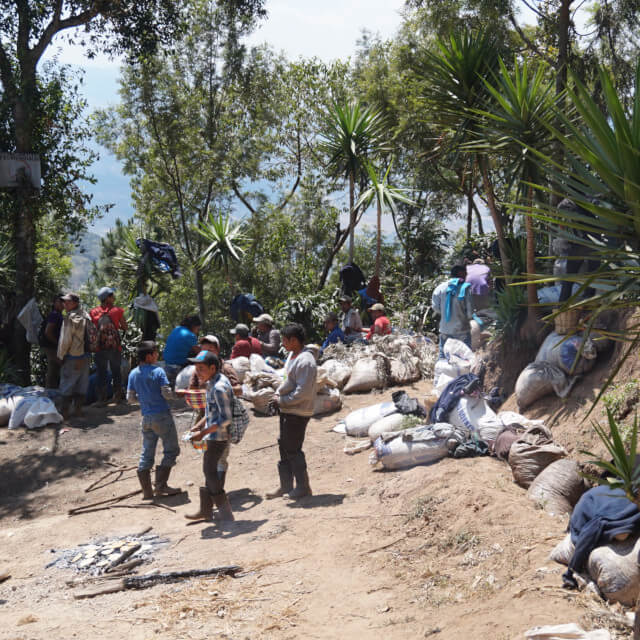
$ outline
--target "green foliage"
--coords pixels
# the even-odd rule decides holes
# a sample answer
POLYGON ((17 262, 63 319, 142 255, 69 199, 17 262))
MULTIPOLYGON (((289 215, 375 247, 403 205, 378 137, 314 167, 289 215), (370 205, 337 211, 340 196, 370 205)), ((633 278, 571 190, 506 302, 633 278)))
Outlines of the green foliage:
POLYGON ((627 444, 611 410, 607 408, 608 432, 600 424, 594 423, 593 427, 601 441, 604 445, 611 461, 602 459, 589 451, 580 452, 594 459, 593 464, 612 475, 606 478, 594 477, 590 478, 601 484, 606 484, 613 489, 619 488, 624 490, 629 500, 640 504, 640 466, 636 465, 638 433, 638 422, 637 415, 634 419, 629 440, 627 444))
POLYGON ((640 399, 640 382, 636 379, 633 380, 610 385, 607 391, 602 397, 602 401, 606 408, 611 411, 614 417, 618 420, 625 418, 640 399))
POLYGON ((335 309, 339 292, 337 290, 330 293, 326 289, 321 292, 309 295, 288 298, 274 308, 274 318, 279 327, 293 322, 301 324, 305 329, 307 336, 307 341, 321 343, 325 337, 324 320, 327 314, 335 309))
POLYGON ((232 223, 229 216, 214 216, 211 211, 206 221, 200 222, 198 231, 209 244, 203 250, 198 264, 203 270, 212 265, 229 275, 230 263, 240 261, 244 252, 242 245, 246 240, 242 230, 242 225, 232 223))
POLYGON ((504 287, 502 291, 496 292, 495 301, 493 308, 496 314, 495 329, 497 334, 507 339, 519 339, 518 331, 522 324, 526 315, 527 310, 526 301, 526 290, 522 287, 509 285, 504 287))
POLYGON ((0 348, 0 383, 20 384, 21 380, 20 372, 14 363, 6 349, 0 348))

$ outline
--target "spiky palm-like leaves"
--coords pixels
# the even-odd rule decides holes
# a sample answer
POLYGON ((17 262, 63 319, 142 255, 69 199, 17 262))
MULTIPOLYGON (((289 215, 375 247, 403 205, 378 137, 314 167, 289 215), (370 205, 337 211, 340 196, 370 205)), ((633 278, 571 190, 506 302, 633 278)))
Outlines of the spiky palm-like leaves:
POLYGON ((233 262, 239 262, 244 254, 243 244, 245 239, 241 224, 232 222, 230 217, 221 214, 217 216, 210 212, 208 218, 198 226, 198 233, 209 243, 201 253, 198 263, 201 269, 206 269, 212 265, 222 270, 231 287, 232 285, 229 274, 230 266, 233 262))
POLYGON ((319 148, 328 158, 327 167, 331 175, 347 179, 349 183, 350 213, 349 260, 353 261, 354 233, 356 222, 355 186, 362 175, 366 175, 365 162, 374 156, 386 153, 388 149, 385 141, 387 126, 382 112, 372 107, 365 107, 356 101, 345 105, 334 104, 327 114, 319 148))

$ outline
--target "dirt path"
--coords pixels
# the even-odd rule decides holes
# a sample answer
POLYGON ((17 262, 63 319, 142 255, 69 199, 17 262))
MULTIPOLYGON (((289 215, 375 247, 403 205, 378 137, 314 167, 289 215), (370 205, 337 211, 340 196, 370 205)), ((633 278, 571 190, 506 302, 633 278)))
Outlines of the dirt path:
MULTIPOLYGON (((1 638, 155 638, 352 638, 367 637, 460 639, 522 639, 524 631, 536 625, 578 622, 591 626, 582 597, 560 589, 562 568, 547 560, 548 551, 562 538, 566 522, 534 508, 523 490, 513 484, 508 466, 493 459, 447 460, 401 472, 373 472, 366 452, 352 457, 343 454, 343 437, 329 431, 349 410, 391 398, 389 393, 349 397, 342 412, 310 423, 305 445, 314 497, 295 503, 286 500, 264 501, 262 495, 276 484, 277 418, 254 418, 243 442, 232 449, 227 485, 237 521, 223 529, 213 524, 186 525, 182 514, 194 507, 184 495, 163 500, 178 513, 159 508, 113 509, 68 518, 67 509, 137 489, 134 471, 116 483, 88 494, 83 490, 110 469, 109 461, 126 466, 135 465, 140 448, 137 412, 92 410, 84 429, 77 428, 54 439, 52 431, 0 433, 0 532, 1 550, 0 573, 10 571, 12 578, 0 586, 1 638), (135 533, 148 525, 170 543, 141 569, 177 570, 231 564, 243 566, 243 577, 195 580, 138 591, 126 591, 77 601, 72 595, 91 586, 68 587, 76 572, 45 566, 57 556, 50 550, 68 549, 97 538, 135 533)), ((171 483, 187 489, 193 502, 201 479, 199 453, 184 447, 171 483)), ((179 432, 187 429, 190 414, 176 409, 179 432)), ((419 384, 409 394, 422 396, 428 386, 419 384)))

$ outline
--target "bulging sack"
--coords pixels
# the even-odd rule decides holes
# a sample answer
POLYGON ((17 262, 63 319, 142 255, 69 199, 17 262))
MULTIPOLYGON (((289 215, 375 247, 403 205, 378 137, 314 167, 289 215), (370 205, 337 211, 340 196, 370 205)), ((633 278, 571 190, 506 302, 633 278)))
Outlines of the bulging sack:
POLYGON ((243 388, 243 397, 247 400, 253 403, 255 411, 265 415, 269 415, 268 405, 275 395, 275 389, 267 387, 259 389, 255 391, 244 385, 243 388))
POLYGON ((406 417, 400 413, 394 413, 383 418, 376 420, 369 428, 368 433, 369 439, 373 442, 381 435, 384 433, 390 433, 399 430, 400 426, 406 417))
POLYGON ((544 469, 540 473, 533 481, 528 490, 528 497, 546 511, 554 515, 570 514, 580 497, 586 489, 583 479, 579 473, 579 467, 575 461, 568 459, 561 459, 552 463, 544 469))
POLYGON ((318 392, 315 398, 313 414, 315 416, 330 413, 339 410, 342 406, 342 401, 340 393, 338 389, 330 389, 326 388, 321 391, 323 392, 318 392))
POLYGON ((412 383, 420 380, 421 376, 418 358, 412 356, 404 359, 390 358, 390 383, 396 385, 403 385, 412 383))
POLYGON ((335 359, 326 360, 321 366, 318 367, 318 379, 322 375, 333 381, 335 387, 342 390, 351 375, 351 367, 335 359))
POLYGON ((623 541, 615 541, 603 546, 595 548, 588 557, 587 568, 591 577, 597 584, 606 599, 612 602, 619 602, 624 605, 631 606, 635 604, 640 590, 640 569, 637 560, 640 549, 640 539, 631 537, 623 541))
POLYGON ((551 432, 546 427, 536 426, 527 430, 520 439, 513 443, 510 449, 508 461, 511 467, 514 481, 524 488, 528 488, 541 471, 557 460, 567 456, 566 450, 562 447, 553 443, 551 432))
POLYGON ((568 395, 572 385, 563 371, 556 366, 547 362, 535 362, 529 364, 520 374, 516 382, 515 391, 518 406, 521 411, 534 404, 538 399, 555 392, 557 396, 562 398, 568 395))
POLYGON ((178 389, 188 389, 190 380, 192 376, 195 371, 195 365, 189 365, 180 371, 176 377, 175 388, 178 389))
POLYGON ((398 469, 432 463, 448 456, 449 450, 457 446, 463 438, 451 425, 440 423, 439 424, 422 426, 406 430, 386 440, 383 436, 378 437, 374 443, 374 451, 370 457, 370 463, 376 465, 379 461, 385 469, 398 469))
POLYGON ((229 361, 232 365, 238 377, 240 383, 244 383, 244 377, 251 369, 249 358, 243 356, 239 356, 241 357, 234 358, 229 361))
POLYGON ((380 356, 360 359, 354 365, 348 382, 344 388, 344 393, 348 394, 358 392, 365 392, 374 389, 380 389, 385 387, 389 378, 389 362, 387 358, 380 356))
POLYGON ((451 411, 446 419, 451 424, 475 434, 478 439, 482 440, 488 444, 492 444, 496 439, 499 432, 505 427, 485 400, 481 397, 462 396, 458 402, 457 407, 451 411))
POLYGON ((397 411, 396 405, 392 402, 384 402, 357 410, 350 413, 344 418, 343 418, 339 424, 344 424, 345 428, 345 433, 350 436, 359 437, 366 437, 370 426, 376 421, 397 411))
POLYGON ((590 339, 584 339, 580 334, 567 337, 552 331, 541 346, 536 357, 536 362, 547 362, 559 368, 567 374, 578 375, 585 373, 593 368, 597 354, 596 348, 590 339), (578 358, 581 348, 582 352, 578 358))

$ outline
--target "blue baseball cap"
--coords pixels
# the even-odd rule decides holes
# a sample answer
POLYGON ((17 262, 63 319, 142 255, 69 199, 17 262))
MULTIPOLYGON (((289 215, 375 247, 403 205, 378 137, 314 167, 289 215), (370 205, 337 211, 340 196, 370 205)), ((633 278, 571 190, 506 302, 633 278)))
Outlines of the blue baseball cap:
POLYGON ((108 287, 102 287, 97 293, 97 297, 98 297, 100 301, 104 301, 108 297, 113 294, 115 294, 115 289, 108 287))
POLYGON ((192 364, 196 364, 215 365, 219 367, 219 360, 217 355, 212 352, 206 350, 202 350, 193 358, 188 358, 187 361, 192 364))

